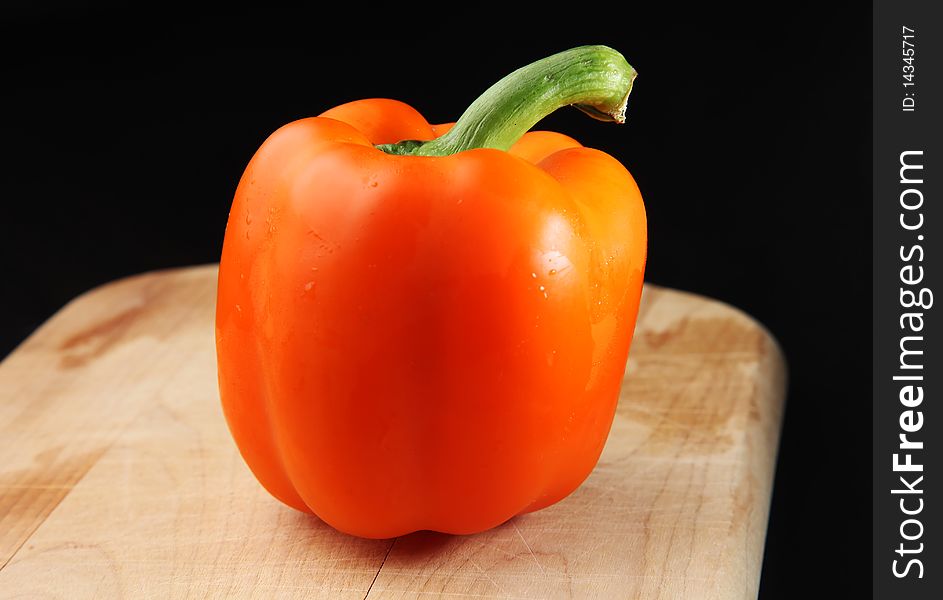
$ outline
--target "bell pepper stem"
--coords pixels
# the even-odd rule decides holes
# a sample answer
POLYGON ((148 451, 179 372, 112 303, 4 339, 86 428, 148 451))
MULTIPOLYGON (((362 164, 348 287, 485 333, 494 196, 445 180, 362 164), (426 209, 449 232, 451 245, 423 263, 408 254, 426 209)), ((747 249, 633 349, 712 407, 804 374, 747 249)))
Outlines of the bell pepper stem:
POLYGON ((628 97, 637 74, 620 53, 606 46, 595 45, 574 48, 537 61, 513 72, 494 84, 469 106, 451 130, 437 139, 426 141, 406 140, 396 143, 376 146, 381 150, 391 154, 422 156, 443 156, 477 148, 492 148, 506 151, 541 119, 563 106, 574 105, 595 119, 624 123, 628 97))

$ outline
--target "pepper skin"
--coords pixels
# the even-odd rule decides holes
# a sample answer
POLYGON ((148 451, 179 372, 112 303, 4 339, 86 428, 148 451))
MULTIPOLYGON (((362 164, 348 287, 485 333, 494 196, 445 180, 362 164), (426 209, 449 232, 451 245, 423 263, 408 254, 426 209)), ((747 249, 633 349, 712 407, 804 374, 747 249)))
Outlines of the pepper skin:
POLYGON ((264 487, 281 502, 316 515, 344 533, 383 539, 422 529, 466 535, 491 528, 516 515, 552 505, 576 489, 595 466, 611 427, 638 311, 646 253, 646 217, 639 189, 630 174, 617 160, 559 133, 527 132, 507 151, 481 147, 443 156, 392 155, 375 147, 407 140, 434 140, 450 128, 431 125, 413 108, 391 99, 356 101, 286 125, 269 137, 250 162, 235 192, 220 263, 216 325, 220 393, 227 422, 245 461, 264 487))

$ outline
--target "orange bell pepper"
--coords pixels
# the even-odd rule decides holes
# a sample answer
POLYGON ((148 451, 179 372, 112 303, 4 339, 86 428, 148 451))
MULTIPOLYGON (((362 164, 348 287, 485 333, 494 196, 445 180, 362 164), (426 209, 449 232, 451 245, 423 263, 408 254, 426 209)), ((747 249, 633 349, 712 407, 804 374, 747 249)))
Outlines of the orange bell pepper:
POLYGON ((405 103, 382 99, 356 101, 284 126, 269 137, 250 162, 235 192, 220 263, 216 323, 220 395, 228 425, 247 464, 270 494, 296 509, 312 512, 342 532, 383 539, 422 529, 466 534, 491 528, 518 514, 546 507, 569 495, 594 468, 611 427, 637 315, 646 255, 646 216, 637 184, 619 161, 557 132, 527 132, 538 120, 561 105, 577 105, 594 117, 621 122, 635 72, 612 48, 593 46, 569 50, 515 71, 479 97, 453 127, 432 125, 405 103))

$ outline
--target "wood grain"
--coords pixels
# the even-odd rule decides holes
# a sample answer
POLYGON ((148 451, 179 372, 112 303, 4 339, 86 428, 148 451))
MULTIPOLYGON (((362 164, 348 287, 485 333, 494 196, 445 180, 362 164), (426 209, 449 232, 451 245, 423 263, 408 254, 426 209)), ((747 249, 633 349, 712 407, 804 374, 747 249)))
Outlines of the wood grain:
POLYGON ((96 289, 69 303, 0 365, 0 598, 33 598, 417 598, 751 598, 756 596, 785 383, 782 356, 768 332, 744 314, 722 303, 675 291, 647 286, 616 420, 599 465, 582 487, 561 503, 473 537, 422 532, 391 540, 364 540, 340 534, 314 518, 280 505, 259 487, 239 457, 222 417, 217 394, 213 332, 216 268, 208 266, 135 276, 96 289))

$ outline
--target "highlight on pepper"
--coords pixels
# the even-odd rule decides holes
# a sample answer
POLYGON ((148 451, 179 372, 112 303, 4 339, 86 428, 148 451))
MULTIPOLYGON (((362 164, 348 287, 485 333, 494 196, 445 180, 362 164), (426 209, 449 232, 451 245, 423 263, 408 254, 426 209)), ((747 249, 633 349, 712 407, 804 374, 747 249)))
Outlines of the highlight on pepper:
POLYGON ((646 257, 646 215, 639 189, 626 168, 612 157, 561 133, 529 130, 555 109, 571 104, 600 120, 622 122, 636 72, 616 50, 603 46, 585 46, 558 53, 517 70, 487 89, 453 125, 431 125, 411 106, 389 99, 358 100, 283 126, 266 140, 245 169, 233 199, 220 263, 216 322, 219 386, 225 417, 243 458, 263 486, 286 505, 314 514, 340 531, 369 538, 388 538, 423 529, 467 535, 494 527, 519 514, 538 510, 565 498, 590 474, 600 456, 612 423, 637 316, 646 257))

